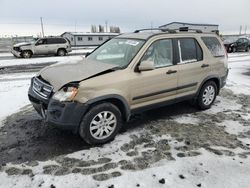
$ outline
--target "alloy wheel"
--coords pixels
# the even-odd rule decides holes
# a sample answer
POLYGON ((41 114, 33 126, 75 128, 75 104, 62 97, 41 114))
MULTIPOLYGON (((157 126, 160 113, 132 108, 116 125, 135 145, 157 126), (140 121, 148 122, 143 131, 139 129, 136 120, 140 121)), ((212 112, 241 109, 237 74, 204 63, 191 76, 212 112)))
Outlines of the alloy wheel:
POLYGON ((92 120, 90 124, 90 132, 92 136, 96 139, 101 140, 107 138, 115 131, 117 123, 117 119, 115 115, 112 112, 108 111, 104 111, 99 113, 98 113, 92 120))

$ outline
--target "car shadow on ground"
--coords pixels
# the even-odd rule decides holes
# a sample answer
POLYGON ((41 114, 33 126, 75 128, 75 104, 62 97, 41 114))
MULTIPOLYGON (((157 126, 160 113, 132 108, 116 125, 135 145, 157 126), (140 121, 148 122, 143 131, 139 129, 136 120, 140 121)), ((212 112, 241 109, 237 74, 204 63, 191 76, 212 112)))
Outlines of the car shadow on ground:
MULTIPOLYGON (((0 128, 0 165, 10 162, 15 163, 20 163, 28 161, 36 161, 34 160, 44 161, 62 155, 67 154, 81 150, 89 149, 91 147, 82 140, 79 136, 68 131, 64 131, 48 125, 40 118, 30 105, 28 105, 21 110, 21 111, 6 118, 4 123, 4 127, 0 128)), ((121 132, 132 131, 136 128, 144 127, 149 123, 158 119, 168 118, 172 116, 192 113, 198 111, 187 102, 184 102, 176 104, 152 110, 133 116, 130 122, 126 123, 121 132)))

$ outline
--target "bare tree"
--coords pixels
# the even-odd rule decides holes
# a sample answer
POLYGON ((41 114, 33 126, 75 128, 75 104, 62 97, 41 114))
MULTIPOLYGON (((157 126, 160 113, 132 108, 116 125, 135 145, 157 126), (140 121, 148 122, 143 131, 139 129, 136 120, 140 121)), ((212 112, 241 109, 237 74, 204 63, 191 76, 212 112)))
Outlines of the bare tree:
POLYGON ((99 33, 103 33, 104 31, 104 26, 100 25, 99 26, 99 33))
POLYGON ((97 31, 96 25, 91 25, 91 31, 92 33, 96 33, 97 31))
POLYGON ((120 28, 116 26, 110 26, 110 32, 113 33, 120 33, 120 28))

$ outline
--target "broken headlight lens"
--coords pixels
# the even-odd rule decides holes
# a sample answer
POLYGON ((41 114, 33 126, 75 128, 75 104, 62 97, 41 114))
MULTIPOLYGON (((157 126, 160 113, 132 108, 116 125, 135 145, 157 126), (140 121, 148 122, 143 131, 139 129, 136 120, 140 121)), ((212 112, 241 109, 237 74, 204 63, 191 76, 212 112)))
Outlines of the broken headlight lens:
POLYGON ((53 99, 54 99, 58 100, 62 102, 63 101, 73 101, 75 97, 78 92, 78 88, 74 87, 64 87, 53 95, 53 99))

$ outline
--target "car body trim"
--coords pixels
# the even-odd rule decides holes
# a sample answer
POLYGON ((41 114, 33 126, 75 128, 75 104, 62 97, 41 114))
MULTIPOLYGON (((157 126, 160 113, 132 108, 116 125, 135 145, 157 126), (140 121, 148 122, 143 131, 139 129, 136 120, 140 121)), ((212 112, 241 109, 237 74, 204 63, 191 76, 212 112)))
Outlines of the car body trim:
POLYGON ((189 87, 193 87, 197 85, 198 83, 199 82, 194 82, 196 83, 193 83, 181 86, 174 88, 167 89, 156 92, 151 93, 147 94, 134 97, 132 100, 136 100, 149 97, 165 93, 174 91, 187 88, 189 87))

